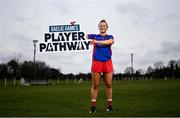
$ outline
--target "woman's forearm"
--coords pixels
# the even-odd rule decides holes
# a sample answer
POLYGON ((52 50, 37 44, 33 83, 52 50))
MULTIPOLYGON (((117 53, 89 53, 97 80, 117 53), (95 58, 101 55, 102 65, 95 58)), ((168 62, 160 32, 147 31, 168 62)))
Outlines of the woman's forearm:
POLYGON ((100 41, 94 40, 94 44, 95 43, 103 45, 111 45, 115 42, 114 41, 113 39, 109 39, 109 40, 100 41))

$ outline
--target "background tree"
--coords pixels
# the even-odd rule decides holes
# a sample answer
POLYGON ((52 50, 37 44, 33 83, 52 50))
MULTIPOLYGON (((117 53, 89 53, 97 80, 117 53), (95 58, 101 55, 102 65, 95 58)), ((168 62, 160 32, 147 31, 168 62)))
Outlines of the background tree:
POLYGON ((14 77, 18 79, 20 79, 21 74, 20 73, 20 65, 17 60, 13 59, 7 63, 8 69, 9 75, 10 73, 11 78, 15 78, 14 77))
POLYGON ((31 61, 24 61, 21 67, 21 76, 26 79, 33 79, 34 77, 34 63, 31 61))
POLYGON ((8 75, 8 69, 7 64, 0 64, 0 78, 3 79, 6 77, 7 79, 8 75))
POLYGON ((126 73, 124 74, 129 74, 129 76, 132 72, 132 67, 127 67, 124 72, 126 73))
POLYGON ((133 71, 132 72, 133 68, 131 67, 127 67, 124 72, 125 72, 124 77, 127 78, 131 78, 133 76, 131 75, 133 71))
POLYGON ((164 63, 161 61, 157 61, 159 62, 154 63, 154 68, 157 69, 162 69, 164 67, 164 63))

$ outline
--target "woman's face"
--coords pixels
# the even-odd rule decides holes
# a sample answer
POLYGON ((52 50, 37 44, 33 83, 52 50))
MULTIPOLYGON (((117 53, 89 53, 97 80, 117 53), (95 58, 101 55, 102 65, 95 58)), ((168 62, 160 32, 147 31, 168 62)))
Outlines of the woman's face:
POLYGON ((106 33, 106 32, 108 28, 107 24, 104 22, 99 23, 99 26, 98 26, 100 33, 106 33))

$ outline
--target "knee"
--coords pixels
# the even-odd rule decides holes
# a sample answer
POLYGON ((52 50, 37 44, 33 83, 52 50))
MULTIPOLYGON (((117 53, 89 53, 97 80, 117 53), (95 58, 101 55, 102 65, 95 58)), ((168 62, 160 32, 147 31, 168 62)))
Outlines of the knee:
POLYGON ((106 84, 106 88, 111 89, 112 88, 112 84, 106 84))
POLYGON ((99 88, 99 84, 93 84, 92 88, 94 89, 98 89, 99 88))

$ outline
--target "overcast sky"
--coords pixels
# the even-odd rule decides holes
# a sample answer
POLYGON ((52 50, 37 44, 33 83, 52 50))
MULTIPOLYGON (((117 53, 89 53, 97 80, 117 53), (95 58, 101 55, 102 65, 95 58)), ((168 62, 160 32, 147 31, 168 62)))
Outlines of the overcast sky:
MULTIPOLYGON (((123 73, 126 67, 130 66, 130 54, 134 52, 134 66, 136 70, 140 68, 145 69, 150 65, 153 66, 154 63, 158 61, 163 61, 165 66, 170 59, 180 59, 180 0, 0 0, 0 63, 6 63, 14 55, 20 55, 22 63, 25 60, 33 60, 33 45, 32 40, 44 41, 44 33, 48 32, 49 25, 58 25, 69 24, 70 21, 74 20, 81 25, 81 31, 87 33, 99 33, 97 25, 100 20, 103 19, 107 20, 109 25, 108 34, 113 34, 115 42, 112 47, 113 54, 112 58, 114 63, 115 74, 119 72, 123 73)), ((92 55, 92 51, 87 51, 85 52, 73 52, 41 53, 37 53, 37 59, 46 62, 50 67, 61 68, 62 73, 69 73, 90 72, 92 55)))

